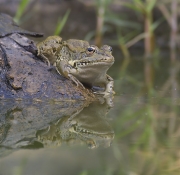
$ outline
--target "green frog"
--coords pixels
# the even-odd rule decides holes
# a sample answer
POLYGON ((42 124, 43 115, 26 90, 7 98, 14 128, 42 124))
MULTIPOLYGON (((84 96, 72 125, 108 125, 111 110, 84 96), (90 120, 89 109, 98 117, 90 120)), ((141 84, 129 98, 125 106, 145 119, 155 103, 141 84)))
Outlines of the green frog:
POLYGON ((107 95, 114 93, 113 88, 114 81, 110 76, 106 74, 108 69, 112 66, 114 62, 114 58, 112 55, 112 47, 105 45, 100 48, 96 47, 98 46, 91 45, 86 41, 74 39, 70 39, 66 41, 62 41, 60 37, 56 36, 49 36, 46 40, 42 42, 37 45, 38 51, 38 55, 45 57, 49 60, 49 63, 55 66, 58 73, 71 80, 78 86, 81 85, 84 89, 84 85, 91 87, 99 87, 103 89, 101 89, 95 92, 95 93, 107 95))

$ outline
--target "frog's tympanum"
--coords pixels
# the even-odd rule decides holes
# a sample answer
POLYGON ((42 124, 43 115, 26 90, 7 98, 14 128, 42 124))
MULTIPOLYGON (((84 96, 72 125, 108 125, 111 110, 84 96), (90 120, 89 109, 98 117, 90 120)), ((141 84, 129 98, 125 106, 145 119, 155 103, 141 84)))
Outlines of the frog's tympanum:
POLYGON ((61 38, 57 36, 49 36, 46 40, 42 42, 37 45, 38 51, 38 55, 40 55, 46 59, 48 58, 50 64, 54 65, 59 73, 69 79, 73 81, 77 86, 79 85, 84 88, 84 84, 91 87, 95 86, 96 87, 100 87, 105 89, 104 92, 98 92, 106 95, 113 94, 113 80, 110 76, 106 74, 107 70, 111 67, 114 62, 114 58, 111 53, 112 53, 112 49, 109 45, 105 45, 100 48, 96 47, 98 46, 90 45, 87 41, 72 39, 65 41, 61 41, 61 38))

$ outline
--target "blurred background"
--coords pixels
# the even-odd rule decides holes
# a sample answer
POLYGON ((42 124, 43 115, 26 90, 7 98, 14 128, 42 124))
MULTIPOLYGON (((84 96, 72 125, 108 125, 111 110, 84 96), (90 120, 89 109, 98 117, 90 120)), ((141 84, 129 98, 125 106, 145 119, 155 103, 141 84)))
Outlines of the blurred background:
POLYGON ((175 50, 178 43, 178 19, 179 15, 178 10, 178 0, 102 0, 53 0, 49 1, 43 0, 0 0, 0 10, 1 12, 10 14, 19 25, 27 29, 35 31, 40 31, 44 32, 45 36, 54 35, 61 35, 64 40, 71 38, 85 39, 99 46, 106 43, 120 49, 120 54, 127 58, 131 56, 130 51, 134 49, 142 49, 142 51, 147 56, 151 56, 156 54, 163 49, 171 48, 171 50, 175 50))
POLYGON ((6 13, 12 16, 21 27, 31 31, 40 32, 44 32, 44 38, 39 39, 37 42, 51 35, 59 35, 65 40, 72 38, 86 40, 98 46, 105 44, 113 46, 113 54, 115 58, 115 63, 107 73, 114 78, 116 94, 114 98, 114 106, 107 115, 113 128, 115 133, 115 137, 110 148, 100 148, 93 150, 88 150, 84 147, 63 147, 45 151, 27 151, 17 152, 11 156, 0 159, 0 172, 10 174, 14 172, 17 174, 32 173, 34 166, 40 167, 39 174, 53 173, 56 174, 61 171, 67 174, 92 175, 90 174, 105 175, 175 175, 180 174, 180 109, 179 105, 180 89, 180 60, 179 56, 180 38, 179 32, 180 26, 180 0, 48 0, 0 0, 0 12, 6 13), (66 170, 62 169, 60 171, 58 163, 66 167, 66 170))

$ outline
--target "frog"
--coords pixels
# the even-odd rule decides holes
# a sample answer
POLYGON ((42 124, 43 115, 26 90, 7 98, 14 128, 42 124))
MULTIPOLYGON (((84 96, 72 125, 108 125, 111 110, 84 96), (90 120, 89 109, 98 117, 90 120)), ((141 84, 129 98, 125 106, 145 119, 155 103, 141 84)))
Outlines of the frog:
POLYGON ((62 38, 59 36, 51 36, 47 37, 44 41, 38 43, 37 46, 38 50, 37 55, 42 57, 45 62, 47 62, 48 66, 52 65, 56 60, 57 58, 57 54, 58 52, 61 48, 61 44, 62 38))
POLYGON ((66 78, 71 80, 78 86, 85 88, 84 86, 87 86, 93 89, 93 92, 97 94, 104 94, 105 96, 110 94, 114 94, 113 87, 114 82, 112 78, 107 74, 108 69, 112 66, 114 62, 114 58, 112 55, 112 47, 108 45, 104 45, 99 48, 94 45, 90 45, 87 41, 75 39, 71 39, 63 41, 55 36, 51 36, 37 46, 38 50, 38 55, 47 55, 47 59, 50 60, 49 63, 56 67, 57 72, 66 78), (97 88, 92 87, 100 87, 100 90, 97 88), (55 43, 58 39, 59 43, 55 43))

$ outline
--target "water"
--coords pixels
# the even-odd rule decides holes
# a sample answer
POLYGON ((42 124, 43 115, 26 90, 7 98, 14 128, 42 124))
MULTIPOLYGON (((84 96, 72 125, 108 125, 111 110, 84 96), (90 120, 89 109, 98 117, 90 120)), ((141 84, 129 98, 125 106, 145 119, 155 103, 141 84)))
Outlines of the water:
MULTIPOLYGON (((115 88, 114 107, 110 109, 107 104, 94 103, 90 104, 79 101, 48 102, 48 101, 32 103, 27 101, 16 101, 15 103, 10 101, 0 101, 0 175, 50 175, 147 175, 178 175, 180 170, 180 165, 179 140, 180 134, 179 123, 179 72, 180 66, 179 62, 171 64, 168 54, 163 52, 162 58, 157 57, 146 61, 141 57, 134 58, 131 60, 124 60, 119 50, 117 54, 113 51, 116 61, 112 68, 107 73, 115 79, 115 88)), ((21 21, 24 28, 33 31, 44 32, 46 36, 52 35, 57 25, 58 19, 64 15, 67 9, 71 8, 71 14, 67 22, 65 30, 62 32, 63 40, 71 38, 83 39, 90 32, 94 31, 96 24, 96 20, 95 9, 91 9, 83 6, 76 1, 69 5, 70 1, 63 1, 60 3, 52 5, 43 3, 43 7, 40 5, 30 9, 21 21)), ((1 12, 7 12, 14 15, 18 5, 1 3, 1 12)), ((106 41, 110 41, 114 38, 115 32, 111 35, 104 35, 106 41)))
POLYGON ((0 174, 5 175, 24 175, 37 174, 50 175, 48 174, 89 175, 93 174, 102 175, 125 175, 150 175, 179 174, 180 165, 179 140, 180 134, 179 125, 180 121, 179 116, 179 72, 180 66, 178 62, 171 65, 169 59, 154 59, 145 61, 142 59, 122 60, 117 58, 116 64, 110 69, 109 73, 115 80, 115 88, 116 94, 114 98, 114 107, 110 108, 106 103, 101 103, 95 102, 90 104, 82 101, 44 102, 38 102, 34 103, 18 101, 15 104, 8 101, 2 101, 0 106, 1 124, 1 133, 0 137, 1 141, 0 156, 0 174))

